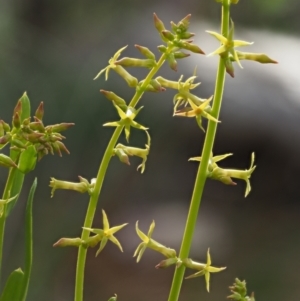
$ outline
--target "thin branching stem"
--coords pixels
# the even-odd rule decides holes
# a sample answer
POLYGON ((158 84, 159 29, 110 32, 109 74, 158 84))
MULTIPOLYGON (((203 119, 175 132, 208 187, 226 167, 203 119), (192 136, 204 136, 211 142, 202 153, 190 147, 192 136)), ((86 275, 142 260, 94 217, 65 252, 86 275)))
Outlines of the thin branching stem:
MULTIPOLYGON (((90 199, 84 223, 84 227, 91 228, 96 210, 100 193, 106 172, 108 166, 112 155, 113 154, 113 150, 124 127, 120 126, 115 129, 115 130, 107 147, 100 165, 97 176, 93 192, 90 199)), ((78 253, 76 273, 75 288, 75 301, 82 301, 83 299, 84 273, 86 259, 87 249, 80 245, 78 253)), ((163 54, 157 63, 150 71, 143 83, 136 92, 128 106, 135 107, 142 96, 151 80, 161 67, 166 59, 166 54, 163 54)), ((89 236, 89 231, 83 229, 81 239, 86 240, 89 236)))
MULTIPOLYGON (((193 192, 185 228, 182 242, 179 257, 183 259, 188 257, 192 242, 195 227, 197 219, 204 187, 207 175, 208 164, 211 152, 212 152, 217 127, 217 123, 213 121, 208 121, 208 127, 202 152, 202 159, 198 169, 193 192)), ((218 119, 222 101, 225 79, 225 75, 226 73, 224 61, 220 57, 216 80, 214 99, 211 115, 218 119)), ((168 301, 177 301, 179 297, 185 270, 183 265, 178 268, 175 271, 168 301)), ((229 24, 229 20, 230 12, 229 14, 230 0, 223 0, 222 11, 221 32, 226 37, 228 36, 229 24)))

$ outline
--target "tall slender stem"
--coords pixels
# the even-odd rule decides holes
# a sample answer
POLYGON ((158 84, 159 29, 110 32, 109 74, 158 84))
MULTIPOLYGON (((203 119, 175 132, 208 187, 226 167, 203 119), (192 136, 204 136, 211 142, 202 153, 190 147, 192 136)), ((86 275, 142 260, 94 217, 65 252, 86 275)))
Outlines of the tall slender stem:
MULTIPOLYGON (((0 218, 0 281, 1 279, 2 260, 3 254, 4 233, 5 232, 6 212, 6 205, 3 205, 2 212, 2 214, 0 218)), ((12 187, 16 168, 10 168, 7 180, 3 194, 2 198, 3 200, 7 200, 10 196, 10 192, 12 187)))
MULTIPOLYGON (((115 130, 107 147, 100 165, 97 176, 93 192, 90 198, 89 204, 85 218, 84 227, 90 228, 92 225, 97 206, 99 196, 102 186, 108 165, 110 161, 114 148, 124 127, 120 126, 115 129, 115 130)), ((87 249, 80 245, 78 253, 76 274, 75 287, 75 301, 83 301, 84 272, 86 259, 87 249)), ((146 88, 150 82, 153 77, 164 63, 166 58, 166 54, 163 54, 157 63, 155 67, 152 68, 139 89, 137 90, 129 104, 130 107, 135 107, 145 91, 146 88)), ((86 240, 89 236, 89 231, 83 229, 81 239, 86 240)))
MULTIPOLYGON (((192 240, 200 206, 203 191, 207 175, 208 162, 212 151, 217 127, 217 123, 213 121, 208 121, 208 127, 202 152, 202 159, 198 169, 193 192, 182 242, 179 257, 183 259, 188 257, 192 242, 192 240)), ((220 57, 216 80, 213 106, 211 114, 218 119, 221 108, 226 72, 224 62, 220 57)), ((176 268, 173 279, 168 301, 178 301, 185 270, 183 264, 180 268, 176 268)), ((221 32, 226 37, 228 36, 229 20, 229 12, 230 0, 223 0, 222 11, 221 32)))

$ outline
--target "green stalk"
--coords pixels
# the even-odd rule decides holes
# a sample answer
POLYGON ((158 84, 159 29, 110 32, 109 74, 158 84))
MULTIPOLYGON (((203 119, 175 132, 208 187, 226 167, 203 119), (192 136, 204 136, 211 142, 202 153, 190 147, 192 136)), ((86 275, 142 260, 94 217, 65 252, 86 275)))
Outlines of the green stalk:
MULTIPOLYGON (((188 258, 199 210, 203 191, 206 179, 209 159, 213 148, 217 127, 217 123, 209 120, 208 127, 202 152, 202 159, 199 166, 196 178, 192 197, 187 219, 184 233, 180 251, 179 258, 188 258)), ((226 73, 224 61, 220 57, 216 80, 214 99, 211 115, 218 119, 221 107, 226 73)), ((176 269, 174 275, 172 284, 169 295, 168 301, 177 301, 179 297, 185 270, 183 265, 176 269)), ((221 33, 227 38, 229 29, 229 21, 230 15, 229 11, 230 4, 230 0, 223 0, 222 10, 221 33)))
MULTIPOLYGON (((90 198, 89 204, 85 218, 84 227, 91 228, 94 218, 95 213, 97 206, 98 200, 104 179, 108 165, 110 161, 114 148, 123 129, 123 127, 119 126, 115 130, 107 147, 100 165, 97 176, 93 192, 90 198)), ((84 273, 86 259, 87 249, 80 245, 78 253, 76 273, 75 288, 75 301, 82 301, 83 299, 84 273)), ((166 54, 163 54, 157 63, 155 67, 153 67, 147 76, 140 88, 137 90, 129 104, 130 107, 135 107, 145 91, 145 89, 150 82, 153 77, 164 63, 166 58, 166 54)), ((89 235, 89 231, 83 229, 81 239, 84 240, 88 239, 89 235)))
MULTIPOLYGON (((3 250, 4 234, 5 230, 6 214, 6 206, 8 205, 4 205, 3 208, 2 216, 0 218, 0 281, 1 279, 2 260, 3 254, 3 250)), ((5 200, 9 198, 10 197, 10 193, 14 180, 14 179, 16 168, 10 168, 7 180, 3 194, 2 199, 5 200)))

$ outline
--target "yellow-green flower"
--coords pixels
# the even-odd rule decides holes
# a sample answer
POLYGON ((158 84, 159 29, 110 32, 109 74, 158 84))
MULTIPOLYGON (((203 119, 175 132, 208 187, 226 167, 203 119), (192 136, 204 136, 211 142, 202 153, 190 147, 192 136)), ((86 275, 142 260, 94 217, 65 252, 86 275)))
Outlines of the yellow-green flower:
MULTIPOLYGON (((236 183, 232 181, 231 177, 232 178, 243 179, 246 183, 246 187, 245 196, 246 198, 247 196, 251 190, 250 179, 251 175, 255 169, 254 163, 255 155, 253 152, 251 155, 251 163, 249 169, 244 170, 226 169, 221 168, 215 163, 222 160, 229 156, 233 155, 231 154, 232 153, 228 154, 211 157, 209 162, 208 171, 208 177, 212 179, 218 180, 225 184, 230 185, 236 185, 236 183)), ((188 159, 191 161, 201 161, 203 157, 195 157, 188 159)))
POLYGON ((221 267, 219 268, 211 266, 211 258, 210 253, 208 248, 207 255, 207 260, 206 264, 196 262, 188 258, 182 260, 182 264, 188 268, 189 268, 197 270, 199 271, 185 278, 188 279, 203 276, 204 274, 206 284, 206 288, 209 293, 210 279, 210 273, 214 273, 223 271, 227 267, 221 267))
POLYGON ((127 142, 129 141, 130 132, 130 128, 131 126, 138 129, 142 130, 146 130, 149 129, 145 127, 138 123, 134 121, 134 119, 143 107, 140 107, 140 108, 136 110, 135 108, 131 107, 127 107, 126 113, 117 105, 113 102, 113 104, 117 111, 121 119, 120 121, 110 122, 104 124, 103 126, 111 126, 115 127, 124 126, 125 128, 125 134, 127 142))
POLYGON ((109 73, 110 69, 114 70, 116 72, 122 77, 124 78, 124 79, 130 87, 136 87, 138 83, 138 80, 125 70, 122 66, 118 65, 115 64, 121 54, 121 52, 127 48, 127 46, 125 46, 117 51, 114 55, 109 61, 109 65, 103 69, 98 73, 94 79, 95 81, 99 76, 100 78, 101 74, 105 72, 105 80, 109 79, 108 78, 109 73))
POLYGON ((240 63, 240 61, 237 53, 235 49, 235 47, 247 46, 253 44, 253 42, 248 42, 240 40, 233 40, 234 32, 234 24, 232 20, 231 21, 231 28, 228 35, 228 38, 227 38, 220 34, 212 31, 206 31, 220 41, 222 44, 218 49, 208 55, 209 56, 215 55, 217 54, 222 55, 228 53, 230 53, 241 68, 243 68, 240 63))
POLYGON ((154 250, 162 254, 168 258, 175 258, 176 256, 176 252, 174 249, 168 248, 163 245, 152 239, 152 235, 155 227, 155 223, 154 220, 151 224, 147 235, 142 232, 138 227, 138 222, 137 220, 136 227, 136 231, 138 235, 142 241, 138 246, 133 256, 134 257, 138 256, 137 257, 137 262, 139 262, 143 254, 147 248, 153 249, 154 250))
MULTIPOLYGON (((83 227, 83 229, 87 230, 92 233, 96 234, 96 235, 92 237, 92 238, 98 242, 101 241, 100 246, 97 252, 96 253, 96 257, 102 251, 106 244, 108 240, 109 240, 119 247, 122 253, 123 251, 122 247, 120 243, 114 235, 117 232, 127 225, 127 223, 117 226, 110 228, 108 219, 106 214, 104 210, 102 210, 103 218, 103 229, 99 229, 83 227)), ((88 246, 90 242, 91 243, 93 247, 93 241, 88 240, 87 244, 88 246)))

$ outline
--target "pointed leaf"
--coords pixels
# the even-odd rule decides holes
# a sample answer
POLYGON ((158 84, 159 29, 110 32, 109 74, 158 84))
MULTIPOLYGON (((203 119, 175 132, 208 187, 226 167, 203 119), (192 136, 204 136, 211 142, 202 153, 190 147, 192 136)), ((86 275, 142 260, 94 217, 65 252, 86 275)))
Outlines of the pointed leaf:
POLYGON ((6 283, 1 296, 0 301, 21 301, 21 297, 22 283, 24 278, 24 274, 22 270, 18 268, 11 273, 6 283))

